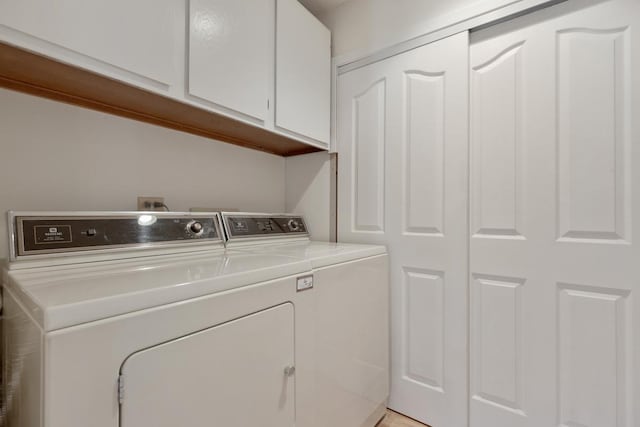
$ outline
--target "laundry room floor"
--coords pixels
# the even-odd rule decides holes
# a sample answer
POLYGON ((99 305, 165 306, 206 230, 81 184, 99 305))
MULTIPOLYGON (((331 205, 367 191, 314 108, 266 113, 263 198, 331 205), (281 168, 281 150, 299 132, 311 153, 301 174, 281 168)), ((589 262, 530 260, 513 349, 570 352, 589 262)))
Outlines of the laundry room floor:
POLYGON ((412 419, 390 410, 388 410, 384 418, 376 427, 430 427, 412 419))

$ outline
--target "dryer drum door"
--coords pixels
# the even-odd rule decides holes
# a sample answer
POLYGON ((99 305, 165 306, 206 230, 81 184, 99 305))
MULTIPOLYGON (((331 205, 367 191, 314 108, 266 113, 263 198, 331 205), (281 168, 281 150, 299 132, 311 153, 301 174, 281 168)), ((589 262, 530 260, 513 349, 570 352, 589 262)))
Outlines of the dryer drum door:
POLYGON ((282 427, 294 425, 294 375, 288 375, 294 365, 294 312, 292 304, 287 303, 132 354, 122 366, 123 388, 120 427, 152 426, 157 427, 191 427, 217 425, 228 427, 245 427, 249 426, 282 427))

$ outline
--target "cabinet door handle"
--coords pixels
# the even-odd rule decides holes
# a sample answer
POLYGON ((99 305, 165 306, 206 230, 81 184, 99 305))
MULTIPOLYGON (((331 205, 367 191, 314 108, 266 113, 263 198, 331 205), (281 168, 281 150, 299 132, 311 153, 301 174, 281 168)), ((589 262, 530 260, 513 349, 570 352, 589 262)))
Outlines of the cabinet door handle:
POLYGON ((290 377, 294 375, 295 373, 295 366, 288 366, 284 368, 284 374, 286 377, 290 377))

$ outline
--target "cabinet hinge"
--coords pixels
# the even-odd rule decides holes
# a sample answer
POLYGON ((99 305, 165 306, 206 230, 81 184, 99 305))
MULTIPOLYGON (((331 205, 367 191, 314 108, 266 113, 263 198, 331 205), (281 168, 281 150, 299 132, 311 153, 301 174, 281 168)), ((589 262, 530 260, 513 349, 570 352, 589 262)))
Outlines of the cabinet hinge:
POLYGON ((124 377, 121 373, 118 378, 118 400, 119 404, 123 404, 124 396, 124 377))
POLYGON ((270 107, 270 99, 267 99, 267 108, 269 111, 270 107))

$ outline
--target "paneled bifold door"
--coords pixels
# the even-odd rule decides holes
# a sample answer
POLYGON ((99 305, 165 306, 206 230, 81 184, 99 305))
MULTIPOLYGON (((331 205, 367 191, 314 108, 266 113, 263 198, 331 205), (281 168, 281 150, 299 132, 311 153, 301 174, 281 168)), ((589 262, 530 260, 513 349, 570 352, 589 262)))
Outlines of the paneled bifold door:
POLYGON ((640 0, 570 1, 473 33, 469 42, 463 33, 344 74, 338 77, 337 129, 339 160, 338 238, 343 241, 387 243, 391 260, 392 375, 390 407, 436 427, 640 427, 640 177, 640 0))
POLYGON ((636 313, 640 302, 640 217, 640 1, 616 0, 603 2, 573 1, 472 34, 471 43, 471 211, 470 290, 471 327, 470 424, 475 427, 636 427, 640 425, 640 324, 636 313))
POLYGON ((342 75, 338 79, 337 119, 339 162, 339 240, 386 243, 390 252, 392 357, 390 407, 437 427, 459 427, 467 424, 467 275, 467 261, 468 91, 467 32, 342 75))

